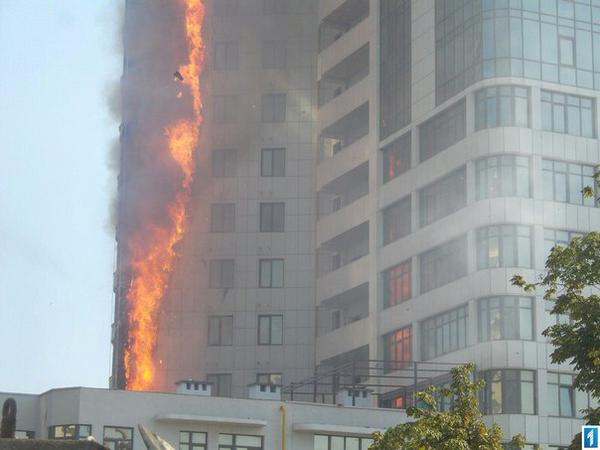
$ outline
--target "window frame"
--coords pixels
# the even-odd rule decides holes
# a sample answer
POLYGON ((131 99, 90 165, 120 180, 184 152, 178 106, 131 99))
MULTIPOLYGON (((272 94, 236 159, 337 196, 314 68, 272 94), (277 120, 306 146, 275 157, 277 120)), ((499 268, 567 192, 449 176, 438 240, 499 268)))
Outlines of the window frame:
POLYGON ((257 345, 266 346, 278 346, 283 345, 284 331, 284 323, 283 314, 259 314, 257 317, 257 345), (280 319, 280 328, 281 332, 279 342, 274 342, 274 323, 273 319, 280 319), (266 320, 267 322, 268 337, 265 342, 261 339, 262 335, 261 330, 263 330, 261 323, 266 320))
POLYGON ((280 233, 285 232, 285 226, 286 204, 285 202, 259 202, 259 231, 262 233, 280 233), (281 216, 281 224, 276 224, 279 213, 281 216), (282 209, 279 212, 278 209, 282 209))
POLYGON ((287 93, 266 93, 262 94, 261 103, 261 123, 284 123, 287 119, 287 93))
POLYGON ((460 350, 468 346, 468 321, 469 319, 468 308, 466 304, 427 318, 421 321, 420 330, 422 347, 421 348, 421 360, 430 360, 446 354, 460 350), (429 353, 433 343, 433 353, 429 353), (461 336, 461 327, 463 331, 461 336), (437 347, 441 346, 441 350, 437 347))
POLYGON ((210 233, 235 233, 235 203, 213 203, 211 206, 211 218, 210 233), (231 212, 226 210, 231 207, 231 212), (229 214, 231 217, 227 217, 229 214))
POLYGON ((112 450, 114 448, 116 450, 124 450, 124 447, 119 446, 121 443, 128 444, 127 450, 134 450, 134 441, 135 435, 134 428, 125 426, 105 425, 103 428, 103 445, 108 448, 112 450), (122 429, 127 430, 131 432, 131 439, 120 439, 108 438, 107 440, 106 433, 107 429, 122 429), (115 446, 113 447, 109 445, 114 442, 115 446))
POLYGON ((229 372, 219 372, 215 373, 206 373, 206 381, 211 384, 212 396, 230 398, 232 398, 233 394, 233 374, 229 372), (222 386, 222 380, 225 380, 226 378, 229 382, 228 389, 229 387, 229 395, 223 395, 222 388, 225 386, 222 386), (211 378, 216 380, 216 382, 212 381, 211 378))
POLYGON ((264 436, 260 435, 241 434, 229 433, 219 433, 218 438, 218 449, 221 450, 258 450, 264 450, 264 436), (241 443, 239 448, 237 443, 238 437, 247 437, 260 438, 261 443, 260 447, 245 445, 241 443), (225 444, 221 443, 221 436, 231 436, 231 444, 225 444))
POLYGON ((411 299, 412 297, 412 257, 406 260, 388 268, 382 272, 383 291, 383 309, 395 306, 411 299), (405 288, 405 282, 408 278, 408 289, 405 288), (400 294, 398 297, 398 291, 400 294))
POLYGON ((209 281, 208 285, 209 289, 231 289, 235 287, 235 259, 231 258, 218 258, 209 260, 209 281), (224 266, 231 264, 231 280, 225 275, 228 273, 224 270, 224 266), (216 282, 217 276, 218 274, 218 282, 216 282))
POLYGON ((500 127, 513 127, 530 128, 531 124, 531 97, 529 87, 518 85, 496 85, 479 89, 475 94, 475 131, 500 127), (519 113, 519 102, 517 99, 525 100, 526 104, 526 125, 518 123, 519 113), (491 99, 493 101, 494 123, 491 122, 488 113, 491 99), (506 98, 510 105, 509 117, 504 117, 503 110, 503 106, 505 106, 506 98), (519 91, 524 91, 524 95, 520 95, 519 91))
POLYGON ((268 178, 285 177, 286 175, 286 166, 287 152, 285 147, 276 147, 270 148, 261 148, 260 169, 260 176, 268 178), (277 166, 275 163, 277 154, 280 154, 281 167, 277 166), (269 161, 268 168, 265 163, 269 161), (270 171, 266 170, 270 168, 270 171), (276 170, 277 167, 280 170, 276 170))
POLYGON ((259 280, 258 287, 261 288, 272 288, 272 289, 285 287, 285 258, 260 258, 259 261, 259 280), (281 270, 282 276, 281 283, 274 283, 273 270, 273 262, 281 262, 281 270), (269 284, 263 284, 263 264, 267 264, 265 263, 269 263, 269 284))
POLYGON ((535 341, 536 335, 535 318, 535 301, 534 297, 509 295, 500 295, 496 296, 490 296, 481 298, 477 300, 477 318, 478 342, 488 342, 506 340, 535 341), (522 311, 530 311, 530 322, 529 327, 531 331, 531 337, 527 337, 521 322, 523 315, 522 311), (497 310, 497 316, 500 320, 498 331, 500 337, 495 337, 493 330, 493 312, 497 310), (514 321, 518 321, 516 328, 517 336, 510 336, 510 324, 514 325, 514 321), (529 300, 529 307, 523 307, 523 300, 529 300), (513 301, 514 305, 508 305, 508 299, 513 301), (496 302, 499 306, 492 305, 492 302, 496 302), (509 314, 514 311, 514 316, 509 314))
POLYGON ((544 158, 542 161, 542 176, 544 200, 587 207, 597 207, 598 187, 594 177, 596 172, 594 166, 586 164, 574 163, 566 161, 548 159, 544 158), (584 197, 579 189, 576 189, 578 202, 572 201, 574 193, 571 192, 574 184, 575 180, 579 187, 583 188, 590 184, 594 191, 593 199, 584 197), (556 183, 559 178, 564 178, 564 192, 558 193, 560 183, 556 183), (552 191, 552 198, 550 198, 550 187, 552 191), (564 193, 564 201, 560 196, 564 193), (580 173, 574 173, 575 168, 580 173), (551 186, 547 185, 551 180, 551 186))
POLYGON ((195 431, 183 430, 179 430, 179 450, 184 450, 183 445, 187 446, 187 450, 207 450, 208 442, 208 436, 207 432, 195 431), (195 434, 204 435, 204 443, 193 443, 193 435, 195 434), (182 434, 187 434, 188 442, 182 442, 182 434))
POLYGON ((413 361, 413 353, 412 346, 413 334, 412 325, 408 325, 385 334, 383 337, 384 341, 384 372, 387 373, 395 370, 399 370, 408 367, 413 361))
POLYGON ((476 235, 477 270, 482 270, 498 268, 516 267, 523 268, 533 268, 534 260, 534 234, 531 225, 511 224, 496 224, 477 228, 476 235), (520 245, 524 239, 528 239, 529 243, 529 250, 527 255, 522 255, 520 250, 520 245), (492 252, 494 239, 496 241, 497 261, 497 265, 492 263, 493 259, 492 252), (506 252, 511 241, 512 241, 512 255, 507 255, 506 252), (528 230, 528 236, 520 233, 526 229, 528 230), (511 257, 514 264, 509 264, 511 257), (528 259, 529 265, 525 264, 528 259))
POLYGON ((233 346, 233 336, 234 332, 233 319, 233 315, 232 314, 228 315, 208 315, 208 337, 207 341, 209 346, 233 346), (227 343, 228 339, 223 338, 228 335, 223 331, 226 331, 227 327, 223 325, 223 321, 229 319, 231 322, 231 327, 230 325, 231 333, 229 343, 227 343), (212 330, 214 330, 215 320, 218 329, 216 334, 218 338, 216 343, 215 341, 210 339, 213 335, 212 330))
POLYGON ((480 407, 483 415, 511 414, 532 415, 537 415, 537 405, 538 401, 537 394, 537 374, 535 370, 515 369, 491 369, 479 372, 478 378, 485 380, 485 385, 480 394, 480 407), (528 386, 531 390, 532 396, 532 412, 523 412, 523 406, 524 402, 523 391, 524 384, 528 386), (519 407, 517 411, 511 408, 516 405, 510 405, 510 400, 515 401, 515 391, 510 389, 510 381, 518 381, 518 401, 519 407), (494 393, 499 393, 501 397, 500 404, 494 404, 493 398, 494 393), (524 373, 531 375, 531 380, 523 380, 524 373), (511 375, 518 374, 518 380, 512 379, 511 375), (494 385, 499 382, 500 388, 494 388, 494 385), (499 373, 499 379, 493 376, 499 373))
POLYGON ((54 440, 82 440, 92 435, 92 429, 93 429, 91 424, 60 424, 58 425, 52 425, 48 427, 48 435, 49 439, 54 440), (71 437, 64 437, 64 432, 62 437, 56 437, 56 428, 63 427, 63 431, 67 427, 75 427, 75 434, 71 437), (88 427, 89 430, 89 434, 83 435, 81 433, 81 427, 88 427))
POLYGON ((480 158, 475 161, 475 183, 476 197, 478 201, 488 199, 505 197, 532 198, 531 160, 529 156, 516 154, 500 154, 480 158), (519 171, 527 170, 527 194, 523 196, 519 189, 519 184, 520 176, 519 171), (496 179, 492 178, 494 170, 496 173, 496 179), (510 177, 510 182, 507 186, 506 179, 510 177))
POLYGON ((412 233, 412 196, 409 194, 401 199, 385 207, 381 210, 382 236, 382 245, 384 247, 405 237, 412 233))

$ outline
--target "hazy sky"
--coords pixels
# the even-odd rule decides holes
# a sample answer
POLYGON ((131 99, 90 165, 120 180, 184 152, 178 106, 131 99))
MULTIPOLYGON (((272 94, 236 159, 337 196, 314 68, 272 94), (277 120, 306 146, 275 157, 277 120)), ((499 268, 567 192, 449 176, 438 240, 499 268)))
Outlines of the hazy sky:
POLYGON ((0 0, 0 391, 39 392, 55 387, 81 385, 106 387, 108 382, 110 362, 110 329, 112 310, 112 282, 114 239, 110 232, 109 206, 116 182, 116 174, 109 169, 110 148, 118 134, 118 119, 110 115, 107 99, 111 86, 117 84, 121 69, 119 25, 122 0, 0 0))

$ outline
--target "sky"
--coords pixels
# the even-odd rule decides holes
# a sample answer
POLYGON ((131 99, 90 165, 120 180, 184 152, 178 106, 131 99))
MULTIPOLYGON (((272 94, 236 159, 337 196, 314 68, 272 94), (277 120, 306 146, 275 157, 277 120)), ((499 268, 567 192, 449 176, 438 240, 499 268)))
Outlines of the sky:
POLYGON ((121 71, 120 27, 123 0, 0 0, 0 171, 0 391, 39 393, 52 388, 71 386, 107 387, 110 373, 110 329, 113 307, 112 284, 114 241, 110 210, 116 187, 116 171, 111 165, 112 148, 118 138, 118 114, 111 112, 108 100, 116 90, 121 71))

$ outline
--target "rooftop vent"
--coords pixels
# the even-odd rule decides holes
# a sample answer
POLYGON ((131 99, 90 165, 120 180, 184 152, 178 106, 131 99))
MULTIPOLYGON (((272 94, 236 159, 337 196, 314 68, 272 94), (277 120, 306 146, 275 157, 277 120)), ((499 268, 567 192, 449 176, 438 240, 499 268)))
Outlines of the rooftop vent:
POLYGON ((249 385, 248 386, 248 397, 251 399, 270 400, 274 400, 278 401, 281 400, 281 386, 273 384, 266 384, 254 383, 249 385))
POLYGON ((176 382, 176 393, 181 394, 203 396, 209 397, 212 393, 212 388, 211 383, 204 381, 199 381, 190 379, 188 380, 183 380, 176 382))

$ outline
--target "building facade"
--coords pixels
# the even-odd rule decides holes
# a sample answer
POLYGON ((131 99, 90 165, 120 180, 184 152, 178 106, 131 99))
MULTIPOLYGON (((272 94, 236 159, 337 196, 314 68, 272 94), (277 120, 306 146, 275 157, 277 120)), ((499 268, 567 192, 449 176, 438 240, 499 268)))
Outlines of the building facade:
MULTIPOLYGON (((595 185, 592 178, 600 157, 597 136, 598 125, 597 104, 600 76, 600 5, 593 1, 371 0, 322 0, 319 7, 320 36, 317 189, 320 209, 317 225, 318 278, 316 291, 318 314, 317 363, 333 366, 361 357, 379 361, 392 368, 411 362, 475 362, 487 384, 481 399, 482 410, 510 435, 520 432, 531 442, 553 447, 569 443, 578 425, 579 410, 591 403, 587 395, 571 390, 572 371, 569 366, 550 363, 551 348, 541 333, 554 320, 540 295, 529 295, 512 286, 509 280, 517 272, 532 280, 544 269, 546 255, 554 244, 567 243, 573 236, 600 228, 600 214, 593 199, 582 198, 582 187, 595 185)), ((391 392, 380 395, 380 405, 405 407, 411 400, 391 392)))

